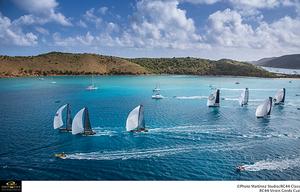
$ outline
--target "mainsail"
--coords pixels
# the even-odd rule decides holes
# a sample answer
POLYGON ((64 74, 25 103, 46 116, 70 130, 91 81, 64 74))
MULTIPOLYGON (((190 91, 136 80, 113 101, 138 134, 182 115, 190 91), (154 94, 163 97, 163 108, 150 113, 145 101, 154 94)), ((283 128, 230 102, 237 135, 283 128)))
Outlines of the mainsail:
POLYGON ((265 117, 263 116, 269 115, 271 114, 272 102, 272 97, 269 97, 269 98, 265 100, 263 104, 259 105, 256 110, 256 117, 260 118, 261 117, 265 117))
POLYGON ((75 116, 72 125, 72 134, 77 134, 81 133, 85 135, 91 135, 95 134, 92 129, 89 117, 88 109, 86 108, 82 108, 75 116))
POLYGON ((215 92, 210 94, 207 101, 207 106, 210 107, 219 107, 220 103, 220 91, 218 88, 215 92))
POLYGON ((56 129, 62 127, 63 125, 62 113, 65 108, 66 108, 68 104, 64 104, 66 105, 61 106, 57 111, 54 117, 53 125, 54 129, 56 129))
POLYGON ((74 117, 72 124, 72 134, 75 134, 73 135, 77 134, 82 133, 84 132, 83 121, 83 116, 85 108, 84 108, 80 110, 74 117))
POLYGON ((239 103, 241 106, 246 105, 248 104, 249 96, 249 92, 248 88, 244 88, 246 89, 242 91, 244 92, 242 92, 240 97, 239 98, 239 103))
POLYGON ((279 104, 283 104, 285 100, 285 95, 286 91, 285 88, 283 88, 279 90, 278 91, 275 96, 274 99, 274 103, 275 105, 279 104))
POLYGON ((143 105, 139 105, 130 112, 127 119, 126 124, 126 130, 128 131, 132 131, 137 129, 141 129, 145 128, 144 113, 144 109, 143 105))

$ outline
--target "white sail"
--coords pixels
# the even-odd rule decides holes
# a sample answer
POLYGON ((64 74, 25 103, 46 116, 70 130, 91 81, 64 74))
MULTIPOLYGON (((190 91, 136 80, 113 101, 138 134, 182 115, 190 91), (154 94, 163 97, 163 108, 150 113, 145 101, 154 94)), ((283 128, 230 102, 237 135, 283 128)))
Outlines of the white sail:
POLYGON ((131 131, 138 128, 141 121, 139 121, 140 111, 141 105, 139 105, 130 112, 127 118, 126 125, 126 129, 127 131, 131 131))
POLYGON ((274 104, 277 104, 284 103, 285 97, 285 88, 283 88, 279 90, 278 91, 275 96, 274 99, 274 104))
POLYGON ((62 106, 57 110, 57 111, 54 117, 53 125, 54 129, 55 129, 59 128, 63 126, 62 111, 66 108, 67 104, 66 104, 62 106))
POLYGON ((207 106, 210 107, 218 107, 219 105, 220 97, 218 88, 215 92, 210 94, 207 101, 207 106))
POLYGON ((267 115, 270 115, 271 110, 272 106, 272 98, 270 97, 263 102, 265 103, 263 103, 257 107, 256 112, 256 117, 263 117, 267 115))
POLYGON ((248 104, 249 96, 249 91, 247 87, 244 91, 243 89, 243 93, 242 91, 240 98, 239 96, 239 103, 241 106, 246 105, 248 104))
POLYGON ((75 116, 72 123, 72 133, 73 135, 84 132, 83 119, 83 115, 85 108, 84 108, 80 110, 75 116))

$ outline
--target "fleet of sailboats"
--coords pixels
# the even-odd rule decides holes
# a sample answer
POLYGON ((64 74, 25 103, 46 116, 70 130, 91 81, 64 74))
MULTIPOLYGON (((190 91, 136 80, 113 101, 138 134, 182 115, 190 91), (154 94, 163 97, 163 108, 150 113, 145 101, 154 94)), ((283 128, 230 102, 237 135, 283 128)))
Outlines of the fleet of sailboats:
MULTIPOLYGON (((53 125, 54 129, 58 129, 62 131, 71 131, 73 135, 81 134, 86 136, 96 134, 92 129, 90 121, 88 108, 83 108, 75 114, 73 121, 71 115, 70 104, 65 104, 58 108, 55 114, 53 121, 53 125)), ((145 126, 144 111, 144 105, 138 105, 129 113, 126 122, 126 131, 131 132, 146 132, 148 131, 145 126)), ((274 98, 270 97, 268 98, 256 108, 255 114, 257 118, 263 118, 271 115, 272 105, 284 104, 285 100, 286 92, 286 88, 281 88, 283 89, 278 90, 274 98)), ((207 107, 220 107, 220 90, 216 88, 209 96, 207 100, 207 107)), ((243 106, 247 105, 249 100, 249 89, 245 88, 242 92, 238 100, 240 105, 243 106)), ((156 86, 155 91, 159 91, 160 90, 158 86, 156 86)))

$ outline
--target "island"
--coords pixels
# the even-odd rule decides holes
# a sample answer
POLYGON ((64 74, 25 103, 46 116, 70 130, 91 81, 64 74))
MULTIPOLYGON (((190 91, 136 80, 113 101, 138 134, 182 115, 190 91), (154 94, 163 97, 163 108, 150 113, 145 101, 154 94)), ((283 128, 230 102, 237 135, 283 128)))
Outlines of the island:
POLYGON ((50 52, 34 56, 0 56, 0 77, 15 77, 38 76, 76 75, 136 75, 159 74, 176 74, 180 75, 184 74, 191 75, 218 75, 239 76, 262 77, 277 77, 278 75, 267 71, 260 67, 249 63, 226 59, 217 60, 213 60, 189 57, 157 58, 123 58, 119 57, 85 53, 74 53, 50 52))

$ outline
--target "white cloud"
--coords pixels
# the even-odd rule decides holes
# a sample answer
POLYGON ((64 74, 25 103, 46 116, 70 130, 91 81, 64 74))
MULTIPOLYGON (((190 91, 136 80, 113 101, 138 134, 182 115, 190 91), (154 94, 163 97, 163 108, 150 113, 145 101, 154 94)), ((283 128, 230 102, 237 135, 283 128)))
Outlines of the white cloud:
POLYGON ((103 15, 105 15, 107 13, 108 9, 108 7, 101 7, 97 10, 103 15))
POLYGON ((257 8, 272 8, 276 7, 280 5, 280 1, 283 1, 281 0, 230 0, 230 3, 240 8, 246 7, 257 8))
POLYGON ((95 12, 95 8, 90 8, 92 9, 87 10, 83 16, 83 17, 87 22, 94 23, 96 27, 96 28, 100 28, 102 23, 102 18, 96 15, 95 12))
MULTIPOLYGON (((247 14, 239 9, 226 9, 222 11, 218 11, 208 16, 207 25, 202 29, 197 30, 193 19, 188 17, 185 10, 178 6, 181 0, 143 0, 137 2, 134 13, 131 17, 128 25, 121 25, 108 21, 102 20, 100 13, 93 8, 86 11, 83 17, 82 24, 76 23, 84 27, 92 23, 96 25, 97 30, 83 34, 66 37, 56 32, 53 36, 53 41, 55 45, 67 48, 76 47, 84 48, 84 50, 92 50, 92 48, 103 49, 110 48, 115 49, 138 50, 147 54, 152 50, 154 56, 155 50, 157 55, 163 56, 163 53, 171 54, 189 55, 216 58, 229 57, 229 58, 250 60, 254 58, 299 52, 300 48, 300 20, 297 18, 292 18, 287 16, 271 23, 265 22, 262 14, 258 13, 247 14), (255 25, 251 25, 249 21, 252 17, 256 21, 255 25), (202 35, 197 31, 202 31, 202 35)), ((255 7, 254 11, 263 7, 273 7, 280 6, 269 1, 260 1, 265 4, 254 4, 245 5, 245 7, 255 7)), ((245 1, 230 0, 238 3, 242 3, 245 1)), ((204 0, 201 2, 208 3, 213 2, 204 0)), ((295 5, 287 4, 283 6, 293 6, 295 5)), ((195 2, 198 0, 186 0, 195 2)), ((26 19, 30 22, 30 18, 26 19)))
POLYGON ((12 45, 25 46, 29 46, 37 44, 37 41, 38 37, 34 34, 30 32, 29 33, 25 33, 18 27, 12 24, 11 20, 7 17, 3 16, 0 12, 0 39, 1 43, 0 44, 12 45))
POLYGON ((222 1, 220 0, 181 0, 181 2, 187 2, 195 4, 212 4, 222 1))
POLYGON ((119 28, 118 24, 112 22, 108 22, 110 23, 107 23, 106 32, 110 34, 111 33, 117 32, 115 33, 119 32, 119 28))
POLYGON ((185 49, 197 46, 201 46, 201 37, 197 34, 193 19, 186 17, 186 11, 178 7, 179 2, 176 0, 161 1, 157 0, 152 1, 144 0, 137 2, 136 12, 134 14, 130 28, 130 29, 123 33, 122 37, 119 38, 120 43, 124 46, 145 47, 151 48, 156 47, 174 48, 181 49, 185 49))
POLYGON ((77 23, 78 26, 85 28, 87 28, 87 24, 83 21, 80 19, 77 23))
POLYGON ((210 15, 208 19, 209 25, 208 23, 207 32, 208 33, 207 38, 210 43, 212 43, 223 46, 228 46, 241 47, 239 46, 249 47, 251 43, 250 39, 252 39, 254 32, 251 26, 243 23, 241 15, 238 12, 230 10, 231 9, 227 9, 223 11, 218 11, 210 15))
POLYGON ((49 35, 49 31, 46 29, 42 27, 35 27, 35 30, 44 35, 49 35))
POLYGON ((282 51, 300 49, 300 20, 291 18, 287 16, 279 20, 272 23, 260 22, 258 26, 254 28, 250 25, 244 23, 243 17, 236 11, 227 9, 223 11, 218 11, 209 16, 209 21, 206 38, 207 42, 217 47, 228 47, 245 48, 258 49, 263 52, 265 51, 269 52, 273 50, 282 51))
POLYGON ((55 22, 64 26, 71 26, 72 24, 69 19, 65 17, 62 13, 58 12, 55 10, 58 5, 58 3, 54 0, 37 0, 39 1, 33 0, 20 0, 22 1, 16 0, 12 0, 17 6, 26 11, 31 13, 20 17, 16 22, 20 24, 28 24, 26 25, 33 24, 44 24, 50 22, 55 22))
POLYGON ((300 14, 300 1, 298 0, 178 0, 181 2, 186 2, 194 4, 212 4, 220 2, 225 3, 229 3, 233 9, 239 11, 240 14, 247 16, 255 15, 259 15, 261 13, 260 10, 265 9, 273 9, 281 6, 285 6, 294 7, 297 13, 300 14))

